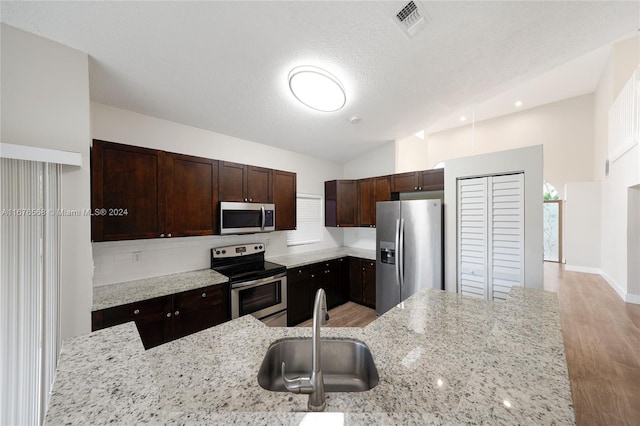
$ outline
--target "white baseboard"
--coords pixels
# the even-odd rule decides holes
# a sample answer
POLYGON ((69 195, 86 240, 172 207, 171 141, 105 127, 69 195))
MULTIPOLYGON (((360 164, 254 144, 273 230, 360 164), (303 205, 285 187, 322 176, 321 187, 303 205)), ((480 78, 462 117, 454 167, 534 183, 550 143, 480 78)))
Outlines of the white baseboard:
POLYGON ((631 294, 627 294, 625 301, 628 303, 639 304, 640 306, 640 295, 631 294))
POLYGON ((574 265, 566 264, 565 266, 565 270, 570 271, 572 271, 584 273, 596 274, 601 275, 602 273, 601 269, 597 268, 574 265))
POLYGON ((601 275, 614 290, 622 299, 624 301, 628 303, 640 304, 640 295, 629 294, 622 290, 618 283, 609 275, 602 270, 601 275))

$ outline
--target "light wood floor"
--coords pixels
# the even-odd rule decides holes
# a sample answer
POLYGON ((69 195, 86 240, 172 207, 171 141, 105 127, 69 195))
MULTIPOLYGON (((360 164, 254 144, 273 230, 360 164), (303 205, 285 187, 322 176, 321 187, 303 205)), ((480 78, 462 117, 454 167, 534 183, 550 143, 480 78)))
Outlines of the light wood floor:
POLYGON ((564 266, 552 263, 545 263, 545 289, 557 292, 573 401, 577 425, 640 425, 640 305, 625 303, 600 275, 564 271, 564 266))
MULTIPOLYGON (((329 319, 326 326, 331 327, 363 327, 367 325, 371 322, 376 319, 376 314, 375 310, 352 302, 348 302, 330 310, 329 311, 329 319)), ((311 319, 297 325, 297 327, 311 327, 313 321, 311 319)))

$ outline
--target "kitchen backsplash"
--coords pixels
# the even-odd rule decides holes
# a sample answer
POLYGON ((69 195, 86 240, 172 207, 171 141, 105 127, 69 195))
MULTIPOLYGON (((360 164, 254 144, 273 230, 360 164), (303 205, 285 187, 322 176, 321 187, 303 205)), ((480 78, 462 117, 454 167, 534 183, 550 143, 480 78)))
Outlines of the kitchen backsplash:
MULTIPOLYGON (((266 257, 271 257, 341 246, 344 244, 342 229, 326 228, 322 243, 288 247, 286 241, 287 231, 259 234, 218 236, 190 237, 180 238, 139 240, 92 243, 94 270, 93 285, 98 286, 208 268, 210 268, 210 248, 238 244, 261 242, 266 244, 266 257)), ((375 230, 374 232, 373 248, 375 245, 375 230)))

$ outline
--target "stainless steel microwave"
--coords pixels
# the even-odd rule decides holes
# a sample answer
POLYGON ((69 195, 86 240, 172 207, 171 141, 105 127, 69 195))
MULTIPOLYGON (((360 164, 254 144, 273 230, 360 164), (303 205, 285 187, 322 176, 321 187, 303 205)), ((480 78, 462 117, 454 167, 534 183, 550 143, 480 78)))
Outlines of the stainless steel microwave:
POLYGON ((275 231, 275 205, 271 204, 232 202, 220 202, 220 234, 232 234, 253 233, 268 232, 275 231))

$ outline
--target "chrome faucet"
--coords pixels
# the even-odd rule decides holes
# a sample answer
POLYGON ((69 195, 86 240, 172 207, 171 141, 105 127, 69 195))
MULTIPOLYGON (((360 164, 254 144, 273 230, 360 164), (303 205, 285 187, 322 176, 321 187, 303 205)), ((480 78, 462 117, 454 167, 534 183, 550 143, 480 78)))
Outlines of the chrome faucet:
POLYGON ((321 345, 320 330, 321 326, 325 324, 329 317, 327 310, 326 297, 324 289, 320 288, 317 292, 315 298, 313 313, 312 348, 312 371, 309 378, 303 377, 288 379, 285 376, 285 362, 282 362, 282 378, 285 386, 288 391, 296 393, 309 394, 308 407, 310 411, 324 411, 326 404, 323 376, 321 366, 321 345))

